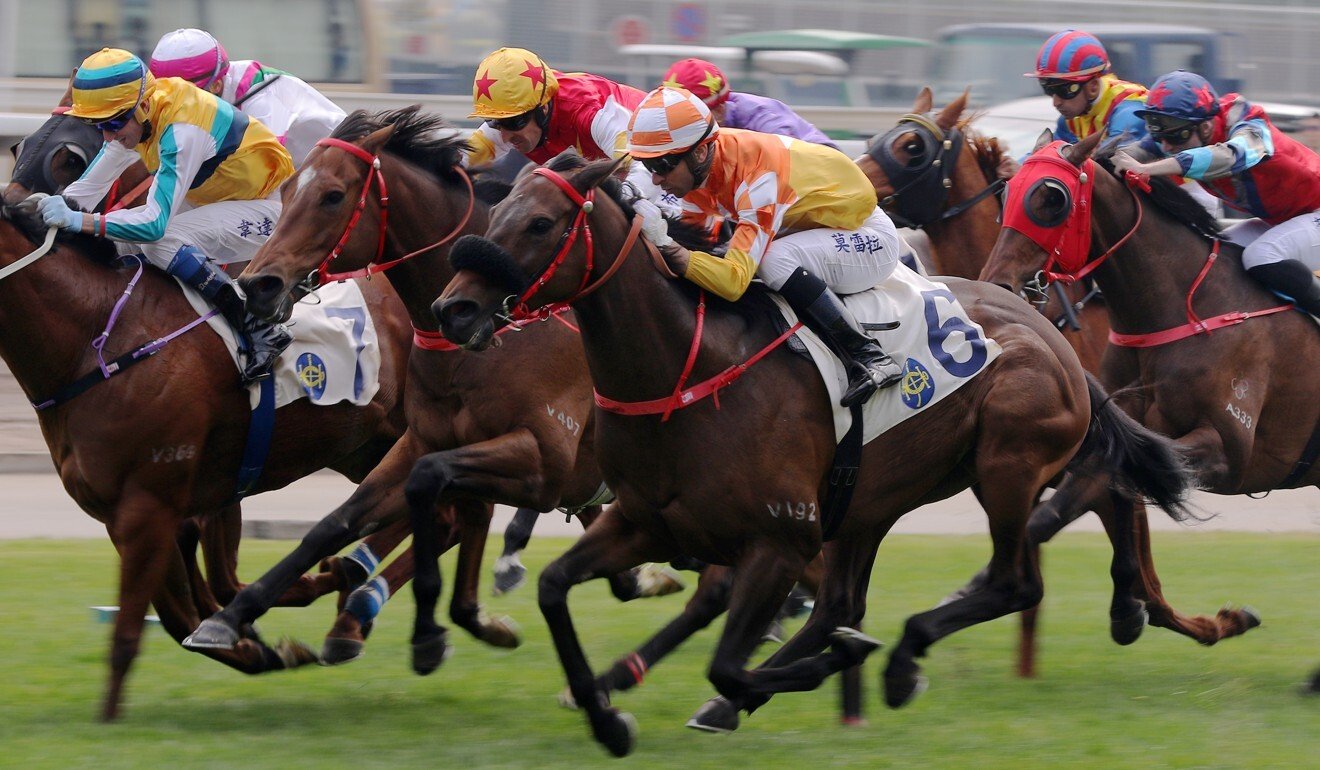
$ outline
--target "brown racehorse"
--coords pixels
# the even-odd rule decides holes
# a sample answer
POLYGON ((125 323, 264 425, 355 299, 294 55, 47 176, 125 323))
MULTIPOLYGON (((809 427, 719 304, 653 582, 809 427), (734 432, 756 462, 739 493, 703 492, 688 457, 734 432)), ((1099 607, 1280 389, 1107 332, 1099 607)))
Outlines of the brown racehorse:
MULTIPOLYGON (((963 118, 967 100, 966 92, 938 112, 932 109, 933 99, 930 88, 922 88, 911 110, 894 128, 874 138, 867 153, 856 160, 875 188, 879 199, 896 220, 924 229, 929 236, 935 273, 977 279, 999 234, 1001 207, 997 193, 1003 186, 998 173, 1004 156, 996 138, 979 135, 971 126, 976 117, 963 118)), ((1109 327, 1106 311, 1097 290, 1084 284, 1054 283, 1050 292, 1031 297, 1040 310, 1056 324, 1076 353, 1086 371, 1098 374, 1108 338, 1109 327)), ((1036 675, 1036 629, 1039 606, 1022 612, 1017 670, 1022 677, 1036 675)))
MULTIPOLYGON (((418 341, 410 356, 406 405, 408 425, 404 438, 343 504, 316 526, 293 552, 194 632, 191 644, 222 648, 238 640, 238 631, 266 611, 287 586, 319 560, 385 523, 406 515, 405 483, 418 459, 433 452, 452 459, 482 479, 499 484, 497 493, 466 496, 413 521, 417 579, 438 593, 440 578, 434 559, 442 549, 460 545, 450 614, 456 624, 490 645, 513 647, 520 641, 508 620, 483 616, 476 594, 493 501, 548 511, 557 506, 575 508, 591 502, 602 490, 589 428, 591 394, 579 334, 565 322, 550 321, 505 336, 498 355, 476 356, 443 344, 429 305, 453 272, 446 261, 450 235, 485 231, 489 203, 477 199, 460 165, 465 148, 462 139, 435 135, 444 122, 410 108, 377 115, 355 112, 335 131, 336 144, 315 149, 283 190, 284 212, 280 224, 240 278, 253 312, 275 318, 285 317, 294 298, 316 288, 318 265, 331 270, 374 269, 416 252, 386 272, 407 307, 418 341), (389 189, 388 223, 381 218, 380 197, 389 189), (445 511, 442 530, 435 511, 445 511)), ((341 614, 333 633, 337 655, 352 656, 361 645, 361 629, 341 614)), ((439 666, 448 650, 443 638, 417 653, 425 674, 439 666)), ((625 575, 614 581, 616 595, 632 597, 625 575)))
MULTIPOLYGON (((1149 193, 1108 173, 1107 157, 1112 148, 1095 155, 1099 138, 1089 138, 1071 146, 1046 146, 1047 134, 1031 160, 1045 164, 1017 209, 1004 212, 1009 225, 1029 217, 1063 231, 1089 227, 1091 247, 1087 253, 1060 252, 1058 265, 1047 265, 1044 251, 1020 231, 1005 227, 981 277, 1017 291, 1045 269, 1067 278, 1089 270, 1105 293, 1112 327, 1126 336, 1170 331, 1170 341, 1120 340, 1105 357, 1101 375, 1109 387, 1121 388, 1126 410, 1148 427, 1175 438, 1191 459, 1202 488, 1219 494, 1241 494, 1320 484, 1320 468, 1299 465, 1320 420, 1320 408, 1310 382, 1311 364, 1320 360, 1320 336, 1309 318, 1297 312, 1266 312, 1282 303, 1244 274, 1239 246, 1218 240, 1219 225, 1194 199, 1166 179, 1153 179, 1149 193), (1072 214, 1078 196, 1089 198, 1090 216, 1072 214), (1214 332, 1195 334, 1194 315, 1200 315, 1214 332), (1094 188, 1087 193, 1082 173, 1094 188)), ((1145 600, 1152 624, 1173 629, 1207 645, 1260 624, 1252 610, 1225 608, 1215 617, 1183 618, 1167 606, 1149 559, 1149 543, 1143 536, 1138 544, 1144 562, 1139 573, 1115 579, 1116 601, 1145 600)), ((1056 493, 1033 517, 1033 541, 1042 542, 1087 510, 1127 519, 1134 504, 1125 496, 1111 494, 1104 473, 1089 477, 1066 477, 1056 493)), ((1136 520, 1145 521, 1138 502, 1136 520)))
MULTIPOLYGON (((108 720, 117 717, 124 679, 138 651, 147 604, 154 605, 168 633, 180 641, 213 606, 197 603, 200 592, 176 540, 182 522, 193 516, 205 519, 235 506, 236 477, 248 429, 248 394, 220 338, 206 330, 193 330, 166 344, 159 353, 61 404, 38 412, 38 420, 65 489, 86 513, 105 523, 121 559, 119 606, 110 650, 110 679, 101 715, 108 720)), ((0 352, 29 399, 41 403, 99 365, 88 343, 101 333, 134 271, 111 266, 116 254, 112 243, 83 236, 60 236, 51 253, 0 281, 0 352)), ((331 467, 352 478, 363 478, 401 433, 400 393, 406 351, 382 333, 382 388, 370 406, 314 406, 302 400, 278 410, 268 459, 254 492, 277 489, 320 468, 331 467)), ((176 331, 198 317, 172 279, 148 270, 124 306, 105 351, 107 360, 176 331)), ((213 657, 247 674, 275 670, 313 661, 316 656, 298 645, 269 648, 247 628, 236 650, 213 653, 213 657)), ((0 264, 8 266, 34 250, 44 231, 39 220, 6 206, 0 219, 0 264)), ((370 310, 382 326, 401 322, 398 300, 368 290, 370 310)), ((311 581, 303 601, 334 587, 311 581)), ((183 532, 183 543, 196 535, 183 532)))
MULTIPOLYGON (((565 602, 571 585, 681 554, 735 567, 729 612, 708 677, 723 697, 704 707, 695 722, 706 729, 733 730, 739 708, 754 709, 776 692, 813 689, 829 675, 861 661, 878 643, 844 627, 861 621, 870 571, 880 540, 901 514, 974 484, 992 523, 994 578, 974 594, 910 618, 883 676, 889 705, 909 702, 922 685, 916 660, 933 642, 961 628, 1037 604, 1042 588, 1031 550, 1024 549, 1029 512, 1043 486, 1077 457, 1090 455, 1105 443, 1107 462, 1144 475, 1140 486, 1173 507, 1187 480, 1177 459, 1156 436, 1133 426, 1087 379, 1071 350, 1047 320, 994 286, 950 279, 949 290, 1004 351, 972 381, 865 446, 849 513, 825 547, 826 574, 807 624, 759 669, 745 670, 748 658, 806 564, 822 549, 820 505, 836 444, 828 395, 814 365, 780 346, 744 370, 737 368, 779 336, 769 317, 748 304, 707 300, 699 349, 693 346, 699 293, 693 285, 667 278, 648 258, 649 244, 636 239, 639 221, 622 200, 608 160, 571 172, 557 161, 521 180, 493 215, 487 238, 464 238, 450 255, 459 271, 434 306, 445 336, 458 343, 485 349, 508 316, 554 302, 573 301, 598 397, 633 403, 672 395, 679 407, 667 422, 658 414, 631 416, 597 409, 596 443, 604 475, 619 498, 567 553, 540 574, 539 599, 575 701, 583 707, 596 739, 617 756, 631 752, 635 739, 634 720, 609 706, 584 655, 565 602), (680 399, 675 386, 685 366, 699 390, 737 370, 742 378, 711 398, 680 399), (1157 451, 1138 460, 1129 453, 1139 449, 1157 451)), ((449 466, 423 460, 408 483, 415 515, 428 509, 434 498, 413 493, 421 489, 482 495, 482 480, 453 481, 449 466)), ((414 644, 426 644, 430 608, 420 603, 414 644)))

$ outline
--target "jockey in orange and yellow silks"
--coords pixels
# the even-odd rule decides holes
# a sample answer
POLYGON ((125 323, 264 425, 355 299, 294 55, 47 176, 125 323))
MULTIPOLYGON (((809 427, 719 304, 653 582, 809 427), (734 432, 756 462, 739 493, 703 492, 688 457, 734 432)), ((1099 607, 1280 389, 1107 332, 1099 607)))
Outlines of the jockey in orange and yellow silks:
POLYGON ((670 240, 658 213, 638 205, 648 237, 660 247, 674 272, 730 301, 740 298, 756 275, 785 298, 803 320, 849 367, 849 385, 842 400, 845 407, 866 400, 877 389, 901 380, 902 370, 859 326, 837 295, 867 291, 886 279, 896 267, 902 244, 891 221, 878 206, 873 187, 858 166, 837 150, 790 137, 720 128, 704 103, 685 89, 661 87, 649 93, 630 118, 627 151, 641 162, 661 189, 680 198, 684 217, 704 225, 721 218, 737 223, 724 257, 682 248, 670 240))

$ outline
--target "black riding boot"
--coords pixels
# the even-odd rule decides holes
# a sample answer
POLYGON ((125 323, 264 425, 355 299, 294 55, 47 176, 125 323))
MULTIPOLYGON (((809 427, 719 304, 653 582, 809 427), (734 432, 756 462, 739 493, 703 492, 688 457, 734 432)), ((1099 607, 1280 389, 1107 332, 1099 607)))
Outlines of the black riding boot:
POLYGON ((1315 316, 1320 317, 1320 279, 1298 260, 1284 260, 1279 262, 1258 265, 1247 270, 1248 275, 1266 287, 1292 298, 1296 306, 1315 316))
POLYGON ((185 246, 176 255, 166 270, 195 289, 217 309, 238 335, 246 341, 246 361, 241 371, 244 385, 270 376, 276 360, 292 341, 292 336, 283 324, 264 321, 246 312, 244 296, 238 286, 228 274, 193 247, 185 246))
POLYGON ((803 268, 798 268, 780 289, 780 293, 808 327, 815 332, 847 367, 849 374, 848 386, 841 400, 841 405, 848 407, 866 400, 878 389, 891 386, 899 382, 903 375, 903 368, 883 351, 876 340, 865 333, 840 299, 823 281, 803 268))

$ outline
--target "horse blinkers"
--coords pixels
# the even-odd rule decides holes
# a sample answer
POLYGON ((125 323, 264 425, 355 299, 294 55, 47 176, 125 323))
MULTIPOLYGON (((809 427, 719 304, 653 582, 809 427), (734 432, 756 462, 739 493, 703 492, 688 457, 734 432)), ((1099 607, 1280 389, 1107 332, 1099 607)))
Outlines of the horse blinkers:
POLYGON ((955 128, 946 133, 925 116, 910 114, 902 117, 897 125, 873 142, 867 154, 884 172, 894 190, 879 203, 900 226, 919 228, 942 219, 940 209, 952 184, 950 177, 962 142, 962 134, 955 128), (912 149, 905 161, 896 154, 894 148, 901 138, 910 133, 915 139, 904 144, 912 149))

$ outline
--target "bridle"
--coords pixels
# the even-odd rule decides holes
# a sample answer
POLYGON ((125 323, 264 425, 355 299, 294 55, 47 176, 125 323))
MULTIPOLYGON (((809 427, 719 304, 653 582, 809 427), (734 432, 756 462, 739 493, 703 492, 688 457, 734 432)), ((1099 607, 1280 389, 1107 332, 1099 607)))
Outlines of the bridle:
POLYGON ((388 226, 389 199, 379 155, 372 154, 356 144, 328 136, 318 141, 317 146, 340 149, 368 164, 369 169, 355 208, 338 242, 319 265, 302 282, 304 288, 311 290, 330 282, 366 277, 382 272, 410 259, 445 244, 463 231, 473 211, 475 197, 471 177, 460 167, 454 167, 466 184, 469 201, 464 215, 452 231, 440 240, 387 262, 378 261, 383 257, 388 226), (342 253, 365 210, 373 181, 377 185, 380 214, 376 254, 365 267, 346 272, 330 273, 330 265, 342 253))
POLYGON ((582 194, 560 174, 541 166, 531 172, 550 181, 564 193, 577 208, 573 221, 560 238, 553 253, 542 267, 534 274, 530 284, 520 295, 511 295, 505 299, 501 319, 508 323, 548 317, 567 308, 574 303, 593 292, 610 279, 628 257, 641 232, 642 217, 634 216, 630 230, 613 262, 598 280, 590 282, 594 266, 594 241, 588 218, 594 209, 595 187, 582 194), (582 278, 575 293, 569 298, 548 304, 534 310, 528 307, 527 302, 547 284, 563 264, 580 234, 583 239, 585 251, 585 266, 582 278))
POLYGON ((910 113, 902 116, 894 127, 873 142, 866 155, 880 166, 895 189, 879 203, 899 226, 917 229, 958 216, 987 197, 998 193, 1005 186, 1005 180, 996 180, 967 200, 941 211, 952 184, 951 177, 965 138, 956 126, 946 132, 926 115, 910 113), (901 161, 893 152, 893 144, 903 133, 915 133, 921 138, 924 151, 915 163, 901 161))

